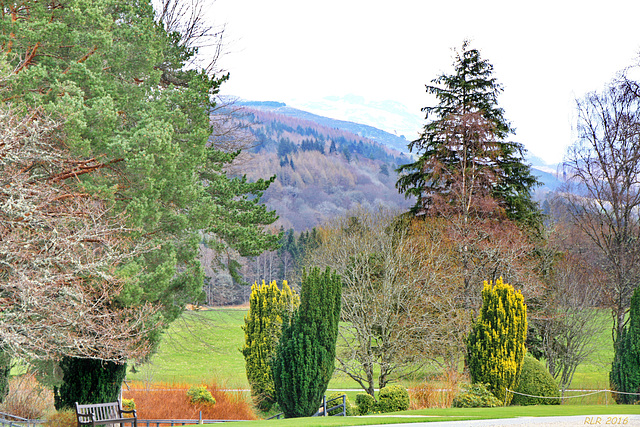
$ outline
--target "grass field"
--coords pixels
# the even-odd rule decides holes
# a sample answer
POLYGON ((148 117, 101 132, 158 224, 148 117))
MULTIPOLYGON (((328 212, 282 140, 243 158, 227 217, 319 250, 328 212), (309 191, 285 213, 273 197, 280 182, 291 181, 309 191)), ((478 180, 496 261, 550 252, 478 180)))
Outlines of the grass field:
MULTIPOLYGON (((178 321, 174 322, 163 340, 158 352, 148 364, 133 368, 127 375, 128 380, 151 383, 155 382, 200 384, 214 381, 224 387, 232 389, 248 389, 248 385, 244 369, 244 360, 239 350, 243 344, 244 336, 240 326, 244 324, 245 309, 220 308, 206 311, 187 311, 178 321)), ((589 360, 578 367, 571 386, 572 389, 608 389, 608 374, 613 354, 610 328, 605 327, 598 337, 597 351, 592 355, 589 360)), ((337 372, 328 386, 332 389, 353 389, 359 386, 344 374, 337 372)), ((581 403, 594 403, 587 400, 581 403)))

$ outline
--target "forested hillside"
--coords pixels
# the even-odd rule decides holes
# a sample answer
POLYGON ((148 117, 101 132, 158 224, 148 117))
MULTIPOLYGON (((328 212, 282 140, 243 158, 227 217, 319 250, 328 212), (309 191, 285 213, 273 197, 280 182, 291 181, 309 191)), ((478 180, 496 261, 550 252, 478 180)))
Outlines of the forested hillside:
POLYGON ((280 218, 276 225, 301 231, 317 226, 323 221, 341 214, 357 205, 372 207, 380 205, 392 208, 405 209, 411 204, 395 188, 396 177, 395 168, 410 161, 404 154, 371 140, 340 129, 327 127, 315 122, 243 105, 239 113, 235 115, 238 121, 243 124, 252 141, 242 161, 242 171, 251 180, 277 175, 276 179, 260 199, 271 209, 275 209, 280 218))

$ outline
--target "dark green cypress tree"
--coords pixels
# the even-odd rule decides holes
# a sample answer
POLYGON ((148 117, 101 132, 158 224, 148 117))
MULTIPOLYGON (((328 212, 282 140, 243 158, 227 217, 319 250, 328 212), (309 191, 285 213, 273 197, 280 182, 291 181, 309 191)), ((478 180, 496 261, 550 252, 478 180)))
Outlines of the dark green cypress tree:
POLYGON ((63 383, 59 388, 55 387, 54 392, 55 406, 57 410, 74 407, 74 403, 87 404, 113 402, 118 400, 122 383, 126 374, 126 364, 118 364, 114 362, 95 359, 68 357, 64 356, 59 364, 63 375, 63 383))
MULTIPOLYGON (((640 286, 635 290, 630 303, 630 314, 628 326, 624 328, 615 346, 615 354, 610 375, 610 386, 612 390, 627 393, 640 393, 640 286)), ((613 396, 618 404, 633 404, 640 402, 640 395, 630 394, 620 394, 614 393, 613 396)))
POLYGON ((301 287, 301 304, 290 325, 284 329, 278 347, 273 369, 276 399, 287 418, 312 416, 318 409, 334 370, 335 350, 340 316, 342 283, 339 276, 328 269, 323 273, 315 267, 308 275, 304 272, 301 287))
POLYGON ((9 392, 9 378, 12 364, 12 360, 10 354, 4 350, 0 350, 0 403, 4 401, 9 392))

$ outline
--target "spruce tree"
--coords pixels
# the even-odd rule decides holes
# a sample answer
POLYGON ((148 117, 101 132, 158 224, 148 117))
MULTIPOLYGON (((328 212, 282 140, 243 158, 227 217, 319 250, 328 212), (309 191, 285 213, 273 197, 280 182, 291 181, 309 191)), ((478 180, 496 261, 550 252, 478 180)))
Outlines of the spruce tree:
POLYGON ((309 274, 304 273, 301 285, 301 303, 289 326, 284 329, 278 346, 273 368, 274 382, 277 402, 287 418, 312 416, 320 406, 329 381, 334 371, 335 351, 340 316, 342 283, 340 277, 327 268, 323 274, 316 266, 309 274))
POLYGON ((416 215, 431 212, 437 197, 447 199, 458 182, 456 175, 482 174, 472 191, 479 193, 485 192, 499 204, 509 218, 535 227, 539 226, 540 216, 538 207, 531 197, 531 191, 538 183, 523 159, 524 148, 521 144, 505 140, 514 130, 504 116, 504 110, 498 106, 497 97, 504 90, 493 75, 493 66, 465 41, 454 59, 454 74, 442 74, 426 86, 427 93, 435 95, 438 105, 423 108, 427 122, 419 138, 409 144, 409 149, 419 155, 415 162, 401 166, 398 170, 401 174, 396 185, 400 192, 416 197, 416 203, 411 210, 416 215))
POLYGON ((243 328, 245 335, 245 343, 241 350, 245 360, 245 370, 254 401, 259 409, 267 412, 275 401, 275 393, 273 381, 272 364, 278 342, 282 332, 283 324, 288 324, 299 304, 299 296, 288 286, 287 281, 283 281, 282 290, 278 289, 275 280, 268 285, 263 281, 261 286, 256 283, 252 286, 249 311, 246 316, 243 328))
POLYGON ((622 392, 612 394, 618 404, 634 404, 640 401, 640 360, 640 287, 637 287, 634 292, 630 303, 629 320, 628 326, 624 328, 615 346, 615 353, 610 374, 610 385, 612 390, 622 392), (622 394, 624 393, 636 393, 634 394, 622 394))
POLYGON ((525 353, 525 344, 527 328, 526 306, 522 294, 518 291, 514 291, 513 287, 503 282, 501 278, 496 281, 495 286, 485 281, 482 296, 483 302, 478 319, 473 325, 467 343, 467 362, 472 383, 487 383, 491 392, 500 400, 509 405, 512 394, 506 393, 505 388, 514 389, 519 378, 525 353))

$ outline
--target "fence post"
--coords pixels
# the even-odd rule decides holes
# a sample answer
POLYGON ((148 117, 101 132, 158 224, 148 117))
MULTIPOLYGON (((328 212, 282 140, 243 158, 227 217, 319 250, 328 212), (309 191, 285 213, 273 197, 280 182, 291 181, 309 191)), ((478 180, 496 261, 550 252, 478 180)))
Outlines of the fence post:
POLYGON ((202 412, 200 409, 199 414, 199 424, 203 424, 202 416, 202 412))
POLYGON ((342 398, 343 402, 343 416, 345 417, 347 416, 346 411, 346 394, 343 394, 342 398))
POLYGON ((323 395, 323 416, 327 417, 327 412, 326 399, 326 395, 323 395))

